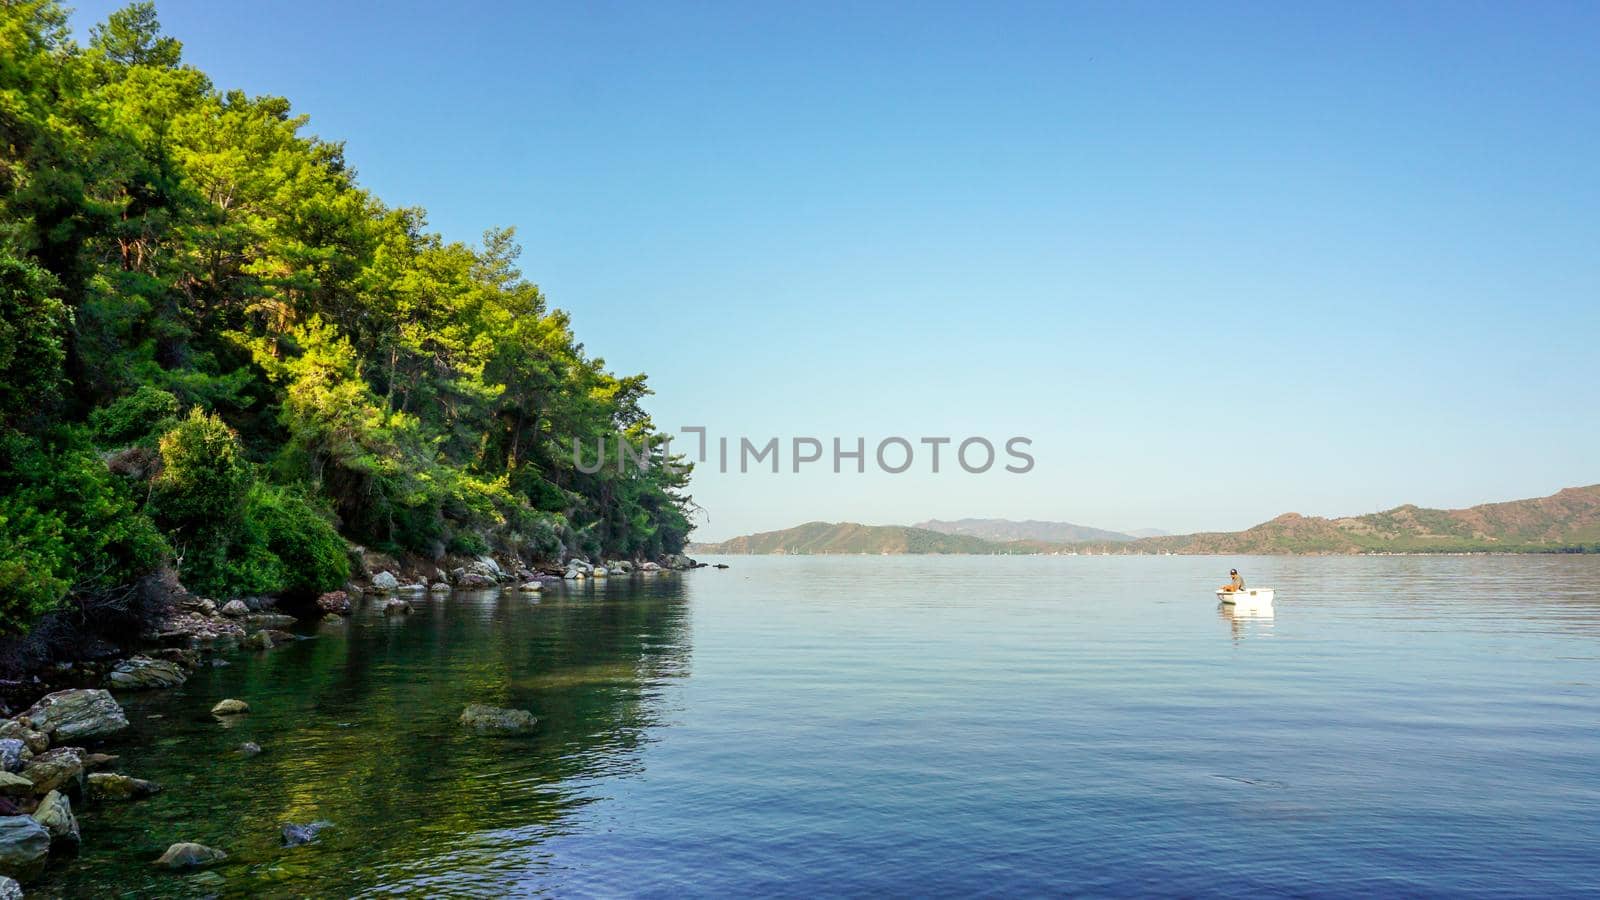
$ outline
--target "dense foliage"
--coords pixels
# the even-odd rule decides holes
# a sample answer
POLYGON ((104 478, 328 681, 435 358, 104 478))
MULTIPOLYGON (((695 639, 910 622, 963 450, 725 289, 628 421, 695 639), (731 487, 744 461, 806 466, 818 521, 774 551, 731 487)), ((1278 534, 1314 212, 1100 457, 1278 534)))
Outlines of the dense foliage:
POLYGON ((91 30, 88 47, 69 38, 64 9, 53 0, 0 0, 0 438, 6 451, 0 465, 0 629, 13 629, 64 599, 114 589, 169 558, 191 586, 216 595, 328 589, 345 579, 348 565, 340 537, 426 557, 493 549, 534 559, 569 552, 641 557, 680 551, 688 533, 686 472, 664 466, 583 473, 572 464, 573 446, 624 432, 638 441, 655 432, 639 403, 648 393, 643 376, 614 377, 576 341, 568 321, 516 268, 518 249, 509 230, 490 231, 476 248, 427 232, 422 210, 389 208, 358 185, 339 145, 310 135, 285 99, 217 90, 203 73, 182 64, 179 42, 161 35, 152 5, 134 4, 91 30))

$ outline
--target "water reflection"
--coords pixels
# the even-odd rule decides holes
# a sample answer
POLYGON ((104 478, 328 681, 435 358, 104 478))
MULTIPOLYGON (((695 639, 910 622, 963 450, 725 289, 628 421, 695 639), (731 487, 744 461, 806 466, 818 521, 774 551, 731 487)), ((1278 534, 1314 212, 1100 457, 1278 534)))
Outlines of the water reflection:
POLYGON ((1227 622, 1234 640, 1239 641, 1251 636, 1265 637, 1271 635, 1275 616, 1274 608, 1270 606, 1247 606, 1241 607, 1234 604, 1217 603, 1218 617, 1227 622))
POLYGON ((379 600, 367 602, 348 623, 320 625, 300 643, 263 654, 239 656, 226 668, 202 670, 177 692, 123 698, 134 726, 124 743, 125 772, 161 781, 167 790, 150 801, 84 810, 84 852, 39 887, 45 896, 100 895, 108 892, 339 895, 361 889, 420 890, 447 873, 456 890, 511 858, 538 867, 537 844, 570 831, 573 813, 601 798, 604 779, 640 771, 640 752, 668 713, 667 689, 690 672, 691 642, 679 580, 665 578, 549 591, 545 597, 495 591, 412 598, 415 615, 384 617, 379 600), (471 702, 530 709, 540 718, 534 734, 519 738, 487 738, 462 732, 455 721, 462 707, 471 702), (200 879, 153 872, 148 862, 179 839, 225 848, 231 859, 200 879), (277 843, 280 822, 332 821, 316 844, 286 852, 277 843), (206 711, 222 696, 245 699, 253 710, 220 726, 206 711), (256 741, 265 752, 251 759, 232 752, 243 741, 256 741))

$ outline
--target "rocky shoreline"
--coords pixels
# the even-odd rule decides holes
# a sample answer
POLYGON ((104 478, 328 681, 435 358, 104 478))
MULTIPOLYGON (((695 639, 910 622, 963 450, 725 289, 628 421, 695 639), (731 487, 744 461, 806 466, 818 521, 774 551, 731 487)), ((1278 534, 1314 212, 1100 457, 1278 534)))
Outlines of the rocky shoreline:
MULTIPOLYGON (((662 576, 705 565, 679 554, 652 561, 570 559, 563 564, 533 567, 487 555, 446 560, 453 565, 425 564, 352 548, 358 571, 344 589, 323 594, 298 617, 280 610, 275 597, 240 598, 221 604, 186 591, 171 572, 160 573, 139 589, 154 600, 140 608, 138 639, 120 646, 90 635, 76 643, 78 658, 55 659, 6 683, 7 700, 27 702, 19 711, 0 703, 0 777, 0 900, 23 896, 22 885, 42 876, 52 859, 74 855, 83 839, 78 814, 99 804, 138 801, 160 792, 161 785, 119 773, 122 756, 103 751, 130 722, 113 693, 181 687, 200 666, 228 665, 225 655, 238 650, 264 651, 300 638, 286 629, 307 618, 342 620, 353 613, 356 599, 371 597, 387 616, 412 612, 410 597, 461 590, 514 589, 527 593, 589 579, 662 576)), ((528 711, 472 706, 463 712, 462 725, 479 732, 530 730, 536 720, 528 711)), ((151 864, 172 869, 191 869, 226 860, 226 851, 180 840, 151 864)), ((282 825, 286 847, 311 840, 326 823, 282 825)), ((220 697, 211 712, 220 719, 249 713, 247 701, 220 697)), ((261 748, 247 743, 238 752, 251 756, 261 748)))

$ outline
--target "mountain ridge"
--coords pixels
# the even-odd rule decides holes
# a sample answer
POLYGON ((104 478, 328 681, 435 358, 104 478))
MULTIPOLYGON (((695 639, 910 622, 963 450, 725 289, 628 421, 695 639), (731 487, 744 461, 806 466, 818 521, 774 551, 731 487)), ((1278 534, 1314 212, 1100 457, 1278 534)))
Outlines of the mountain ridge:
POLYGON ((1545 497, 1493 502, 1459 509, 1435 509, 1406 504, 1377 513, 1329 518, 1290 512, 1237 532, 1202 532, 1183 535, 1060 542, 1029 540, 998 541, 913 526, 868 526, 855 523, 810 522, 793 528, 736 537, 722 542, 692 544, 693 552, 717 554, 828 553, 931 553, 1018 554, 1080 551, 1132 554, 1350 555, 1372 553, 1545 552, 1600 552, 1600 484, 1563 489, 1545 497))

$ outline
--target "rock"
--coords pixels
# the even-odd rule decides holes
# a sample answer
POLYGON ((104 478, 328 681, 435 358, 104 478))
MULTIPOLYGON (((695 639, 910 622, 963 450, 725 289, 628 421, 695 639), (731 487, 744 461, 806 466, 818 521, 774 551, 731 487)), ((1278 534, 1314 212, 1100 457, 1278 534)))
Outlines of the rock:
POLYGON ((154 864, 171 869, 178 869, 205 866, 227 859, 225 852, 196 843, 188 842, 173 843, 154 864))
POLYGON ((505 577, 505 573, 497 561, 492 556, 484 555, 478 557, 464 568, 470 574, 477 574, 497 582, 505 577))
POLYGON ((199 652, 194 650, 178 648, 163 648, 153 652, 153 656, 173 663, 186 671, 192 671, 200 665, 201 659, 199 652))
POLYGON ((170 661, 154 659, 144 656, 136 656, 118 663, 106 678, 110 686, 124 690, 156 689, 177 687, 183 684, 187 677, 178 664, 170 661))
POLYGON ((395 591, 399 586, 399 582, 396 576, 392 572, 384 571, 380 571, 372 577, 371 583, 373 588, 381 592, 386 592, 395 591))
POLYGON ((31 796, 34 792, 32 780, 25 776, 8 772, 0 772, 0 795, 23 796, 31 796))
POLYGON ((592 570, 592 577, 599 578, 608 577, 608 570, 603 567, 597 567, 592 570))
POLYGON ((47 830, 53 844, 62 844, 74 847, 80 843, 80 832, 78 824, 73 815, 70 800, 58 791, 53 790, 46 795, 34 812, 32 818, 47 830))
POLYGON ((731 568, 729 564, 718 563, 713 566, 716 569, 726 569, 731 568))
POLYGON ((77 785, 83 773, 83 750, 75 747, 59 747, 37 755, 26 765, 21 774, 32 782, 34 794, 43 794, 66 785, 77 785))
POLYGON ((530 712, 523 710, 499 708, 478 704, 471 704, 464 708, 459 720, 461 725, 480 733, 513 734, 525 733, 532 730, 537 720, 530 712))
POLYGON ((235 646, 245 637, 244 629, 235 621, 190 611, 166 614, 154 623, 150 629, 143 635, 147 640, 190 649, 203 648, 226 648, 235 646))
POLYGON ((541 582, 535 581, 531 581, 521 585, 519 589, 523 592, 536 593, 542 591, 543 587, 541 582))
POLYGON ((246 626, 250 629, 281 629, 294 625, 297 620, 292 616, 279 613, 266 612, 262 613, 252 614, 246 618, 246 626))
POLYGON ((232 698, 219 701, 211 710, 212 715, 234 715, 248 713, 251 709, 246 702, 232 698))
POLYGON ((292 823, 286 823, 281 826, 281 832, 284 847, 296 847, 313 841, 321 830, 331 826, 331 823, 324 821, 317 821, 303 825, 299 825, 292 823))
POLYGON ((30 727, 25 723, 13 719, 0 722, 0 739, 17 739, 22 740, 27 749, 34 753, 42 752, 49 747, 49 737, 43 733, 30 727))
POLYGON ((658 563, 647 561, 640 566, 640 570, 646 572, 654 572, 659 571, 661 567, 658 563))
POLYGON ((47 862, 51 839, 50 832, 29 815, 0 816, 0 874, 24 882, 29 881, 41 874, 47 862))
POLYGON ((86 753, 81 755, 85 772, 94 771, 114 765, 120 758, 116 755, 101 753, 86 753))
POLYGON ((406 600, 396 598, 388 601, 383 608, 383 613, 385 616, 396 615, 408 615, 414 612, 412 605, 406 600))
POLYGON ((450 592, 451 588, 449 584, 441 581, 432 584, 429 589, 431 594, 446 594, 450 592))
POLYGON ((251 633, 245 640, 243 644, 245 649, 254 650, 269 650, 274 648, 275 644, 272 635, 268 630, 262 629, 251 633))
POLYGON ((0 740, 0 771, 9 772, 16 772, 21 770, 25 761, 32 756, 32 752, 21 738, 5 738, 0 740))
POLYGON ((20 884, 14 879, 4 876, 0 876, 0 900, 23 900, 24 894, 20 884))
POLYGON ((339 614, 329 613, 323 616, 319 621, 325 624, 345 624, 345 618, 339 614))
POLYGON ((247 741, 239 745, 236 752, 245 757, 251 757, 262 753, 262 748, 254 742, 247 741))
POLYGON ((249 607, 244 601, 237 599, 228 601, 221 609, 222 615, 236 618, 246 616, 250 611, 249 607))
POLYGON ((96 689, 72 689, 49 694, 28 709, 25 715, 35 729, 49 735, 54 742, 87 738, 100 738, 109 736, 127 727, 128 723, 125 713, 108 692, 96 689))
POLYGON ((344 591, 332 591, 320 595, 316 602, 317 608, 326 614, 349 615, 351 611, 351 603, 348 593, 344 591))
POLYGON ((150 781, 113 773, 98 772, 88 775, 88 797, 97 800, 127 800, 142 799, 161 791, 160 785, 150 781))
POLYGON ((498 582, 492 577, 458 568, 455 582, 457 587, 469 590, 480 590, 494 587, 498 582))

